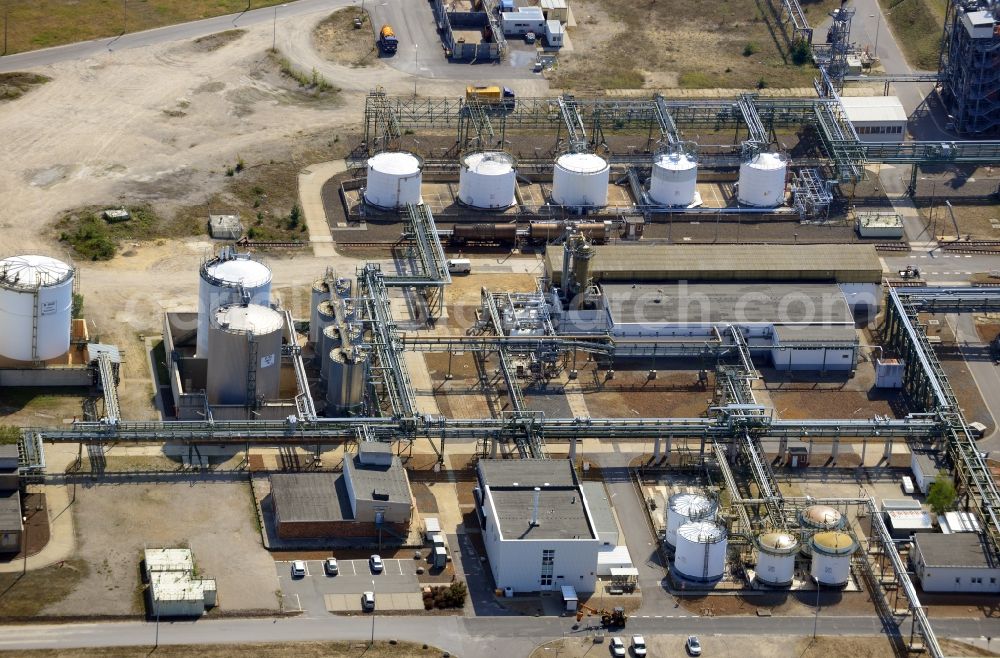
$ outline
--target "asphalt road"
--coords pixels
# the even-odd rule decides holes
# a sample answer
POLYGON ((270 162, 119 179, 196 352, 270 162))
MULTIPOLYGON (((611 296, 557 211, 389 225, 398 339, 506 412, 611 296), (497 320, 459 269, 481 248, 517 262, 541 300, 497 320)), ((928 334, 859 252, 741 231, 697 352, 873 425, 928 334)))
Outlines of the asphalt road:
MULTIPOLYGON (((468 618, 456 616, 393 616, 380 618, 374 632, 377 639, 392 639, 431 643, 457 655, 506 658, 527 655, 534 646, 549 639, 587 633, 569 617, 514 617, 468 618)), ((359 624, 356 618, 330 615, 322 618, 299 617, 276 619, 231 619, 161 622, 159 630, 159 644, 251 643, 338 640, 367 640, 371 632, 369 624, 359 624)), ((121 623, 101 623, 5 626, 0 641, 0 650, 55 648, 83 648, 113 646, 153 646, 156 622, 125 622, 121 623)), ((679 619, 663 616, 631 618, 626 632, 653 636, 659 634, 742 635, 810 635, 813 631, 814 617, 698 617, 679 619)), ((879 620, 873 616, 853 617, 825 616, 821 610, 817 628, 819 634, 837 636, 873 636, 884 633, 879 620)), ((932 620, 938 637, 994 637, 1000 635, 1000 619, 948 619, 932 620)), ((908 636, 910 623, 906 618, 899 628, 902 633, 908 636)))
MULTIPOLYGON (((975 328, 974 318, 972 314, 948 315, 947 321, 954 330, 966 363, 989 411, 993 415, 995 410, 1000 409, 1000 367, 996 366, 991 359, 984 359, 969 353, 973 351, 979 354, 984 346, 975 328)), ((1000 428, 997 428, 996 416, 994 414, 994 430, 991 434, 976 442, 981 451, 992 452, 1000 450, 1000 428)))
POLYGON ((276 21, 279 27, 283 19, 321 11, 332 11, 337 8, 357 4, 351 0, 297 0, 275 8, 263 8, 240 14, 234 14, 158 28, 151 30, 71 44, 63 46, 0 57, 0 72, 16 71, 54 64, 65 61, 89 58, 112 51, 116 51, 196 38, 238 27, 246 27, 276 21))
POLYGON ((938 285, 950 283, 968 285, 969 276, 974 273, 982 273, 1000 269, 1000 256, 984 255, 954 254, 937 250, 930 252, 913 252, 904 256, 884 256, 883 260, 890 271, 889 276, 895 277, 897 272, 904 269, 911 264, 919 269, 921 277, 931 284, 938 285))

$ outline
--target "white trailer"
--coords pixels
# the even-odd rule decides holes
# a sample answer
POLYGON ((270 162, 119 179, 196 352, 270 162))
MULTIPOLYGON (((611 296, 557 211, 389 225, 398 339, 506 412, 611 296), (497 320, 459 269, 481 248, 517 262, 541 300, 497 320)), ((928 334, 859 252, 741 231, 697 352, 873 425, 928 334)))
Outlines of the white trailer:
POLYGON ((922 494, 926 495, 931 485, 935 480, 940 469, 935 454, 914 452, 911 455, 911 469, 917 487, 922 494))

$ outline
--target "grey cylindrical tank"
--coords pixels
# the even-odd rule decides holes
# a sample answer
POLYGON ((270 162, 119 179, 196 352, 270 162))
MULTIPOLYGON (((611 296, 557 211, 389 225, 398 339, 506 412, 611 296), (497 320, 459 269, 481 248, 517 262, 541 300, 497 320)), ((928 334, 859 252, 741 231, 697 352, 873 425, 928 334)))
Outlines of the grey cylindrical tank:
POLYGON ((322 344, 322 337, 325 329, 336 322, 335 308, 334 303, 327 299, 320 302, 315 310, 316 316, 316 322, 310 326, 310 334, 314 325, 318 334, 313 344, 315 353, 315 358, 317 363, 321 363, 323 359, 322 344))
POLYGON ((339 324, 335 323, 329 325, 323 329, 319 343, 317 345, 317 351, 320 356, 320 379, 324 384, 327 380, 329 367, 329 360, 330 354, 333 349, 341 347, 341 330, 339 324))
POLYGON ((351 296, 352 287, 352 283, 351 279, 344 277, 339 277, 336 282, 336 293, 340 298, 345 299, 351 296))
POLYGON ((352 347, 331 349, 330 356, 326 400, 326 416, 344 416, 359 411, 363 404, 368 373, 368 359, 366 354, 352 347))
POLYGON ((208 336, 207 392, 209 404, 247 404, 258 398, 273 400, 278 398, 280 386, 280 367, 283 326, 282 315, 276 311, 264 306, 251 305, 225 305, 213 311, 208 336))
POLYGON ((310 319, 310 323, 309 342, 318 348, 318 342, 322 332, 322 327, 319 326, 319 305, 324 301, 329 299, 330 289, 330 283, 325 279, 319 279, 314 282, 311 290, 310 305, 311 312, 310 319))

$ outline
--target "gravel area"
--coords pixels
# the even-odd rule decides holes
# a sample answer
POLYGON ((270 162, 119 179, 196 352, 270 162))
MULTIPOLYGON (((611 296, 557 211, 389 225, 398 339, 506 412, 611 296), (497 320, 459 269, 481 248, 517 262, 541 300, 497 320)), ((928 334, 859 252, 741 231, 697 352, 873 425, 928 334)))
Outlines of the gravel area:
POLYGON ((191 547, 199 573, 218 580, 220 611, 259 610, 278 610, 278 600, 275 595, 278 585, 270 555, 262 548, 254 520, 250 493, 247 483, 158 483, 78 486, 73 510, 79 545, 77 555, 89 566, 85 578, 62 600, 47 607, 42 613, 57 615, 86 615, 97 609, 108 615, 143 614, 138 567, 145 547, 191 547))

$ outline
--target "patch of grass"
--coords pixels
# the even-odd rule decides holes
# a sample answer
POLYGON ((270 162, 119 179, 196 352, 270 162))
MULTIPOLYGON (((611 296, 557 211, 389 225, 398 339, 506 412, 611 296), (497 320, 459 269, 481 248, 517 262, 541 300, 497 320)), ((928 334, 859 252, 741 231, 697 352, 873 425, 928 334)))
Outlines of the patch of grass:
POLYGON ((248 32, 244 29, 232 29, 198 38, 193 41, 195 48, 202 52, 209 52, 217 50, 239 39, 248 32))
POLYGON ((51 81, 50 77, 38 74, 19 72, 13 72, 9 73, 0 73, 0 103, 17 99, 30 91, 36 87, 51 81))
POLYGON ((611 51, 618 52, 621 42, 620 38, 614 38, 602 51, 598 58, 603 63, 599 66, 592 66, 582 59, 568 64, 560 63, 554 71, 551 77, 552 84, 557 87, 582 91, 594 91, 599 92, 610 89, 639 89, 645 86, 645 77, 637 67, 633 58, 612 55, 611 51))
POLYGON ((19 443, 21 436, 21 431, 18 427, 7 425, 0 425, 0 445, 13 445, 19 443))
POLYGON ((694 70, 696 71, 686 71, 679 76, 679 87, 687 89, 714 88, 725 87, 727 86, 724 80, 724 76, 720 74, 694 70))
MULTIPOLYGON (((167 658, 187 658, 194 655, 204 658, 257 658, 263 656, 278 658, 352 658, 362 654, 367 658, 438 658, 443 655, 442 649, 406 642, 391 643, 379 640, 369 649, 365 642, 292 642, 275 644, 169 645, 162 645, 156 649, 156 656, 167 658)), ((18 655, 33 658, 144 658, 150 654, 150 646, 137 647, 113 647, 78 649, 49 649, 18 651, 18 655)))
POLYGON ((56 235, 60 241, 69 245, 78 257, 94 261, 109 260, 114 257, 123 241, 136 240, 148 240, 196 235, 206 230, 196 222, 181 220, 172 221, 160 216, 148 205, 126 207, 132 217, 124 222, 109 223, 100 215, 105 206, 92 206, 65 213, 55 224, 56 235))
MULTIPOLYGON (((127 25, 123 24, 123 3, 106 0, 32 0, 28 2, 9 2, 8 29, 8 54, 121 34, 125 27, 129 33, 216 16, 240 12, 247 8, 247 0, 149 0, 128 2, 127 25)), ((251 9, 280 4, 287 0, 250 0, 251 9)))
POLYGON ((37 616, 46 606, 60 601, 73 591, 88 573, 88 565, 81 559, 71 559, 59 564, 36 570, 32 570, 23 575, 20 571, 13 573, 0 573, 0 592, 4 593, 0 600, 0 616, 8 619, 13 618, 37 616))
POLYGON ((329 60, 339 64, 355 67, 370 66, 378 61, 378 54, 373 30, 368 12, 360 12, 356 7, 348 7, 336 11, 318 24, 313 32, 313 42, 318 51, 329 60), (353 25, 356 18, 361 18, 362 25, 359 29, 353 25))
POLYGON ((884 12, 888 12, 887 19, 891 26, 893 34, 909 64, 920 69, 936 71, 938 67, 942 38, 942 20, 927 2, 937 2, 937 0, 878 0, 884 12))
POLYGON ((270 59, 277 64, 281 74, 297 82, 299 87, 318 96, 330 92, 337 93, 340 89, 331 84, 314 68, 308 73, 302 71, 293 66, 289 60, 276 50, 268 50, 270 59))

